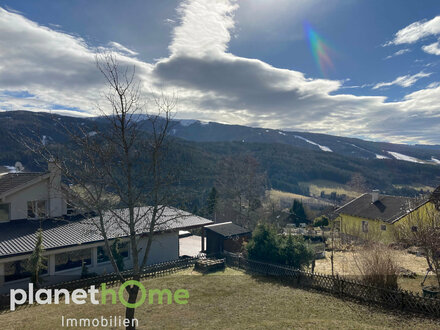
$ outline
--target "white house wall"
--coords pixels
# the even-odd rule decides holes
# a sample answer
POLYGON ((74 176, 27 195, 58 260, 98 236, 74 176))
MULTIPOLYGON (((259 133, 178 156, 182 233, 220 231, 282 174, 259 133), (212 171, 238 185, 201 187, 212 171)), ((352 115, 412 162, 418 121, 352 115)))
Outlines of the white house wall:
MULTIPOLYGON (((113 268, 110 262, 97 263, 97 246, 103 246, 102 242, 98 243, 81 246, 65 248, 45 252, 45 256, 48 258, 48 271, 51 276, 43 275, 44 285, 54 284, 54 283, 79 279, 81 275, 81 267, 55 272, 55 255, 75 250, 90 248, 92 249, 92 264, 87 266, 89 273, 105 274, 114 272, 113 268)), ((147 265, 163 262, 175 260, 179 259, 179 242, 178 231, 156 234, 151 247, 147 265)), ((4 263, 23 259, 27 259, 28 256, 19 256, 0 260, 0 294, 9 292, 10 289, 17 288, 26 288, 28 284, 28 279, 24 279, 10 282, 4 282, 4 263)), ((145 249, 147 242, 147 238, 141 238, 139 246, 142 250, 138 258, 143 258, 145 249)), ((124 265, 126 270, 133 267, 130 248, 129 258, 124 259, 124 265)))
MULTIPOLYGON (((150 253, 148 257, 147 264, 153 264, 171 260, 175 260, 179 258, 179 240, 178 233, 176 230, 175 232, 167 233, 156 235, 151 247, 150 253)), ((144 257, 146 245, 148 240, 146 238, 141 240, 139 245, 141 249, 140 258, 144 257)))
POLYGON ((51 201, 49 197, 49 178, 40 182, 34 184, 15 193, 5 197, 3 203, 10 203, 10 220, 27 219, 27 202, 29 201, 46 200, 46 212, 49 217, 56 217, 61 216, 66 213, 67 208, 66 203, 63 199, 56 198, 53 202, 54 205, 51 205, 51 201))
POLYGON ((31 186, 6 197, 5 196, 4 203, 10 203, 10 214, 11 220, 23 219, 27 219, 27 201, 46 200, 48 204, 49 197, 48 192, 48 180, 44 180, 31 186))

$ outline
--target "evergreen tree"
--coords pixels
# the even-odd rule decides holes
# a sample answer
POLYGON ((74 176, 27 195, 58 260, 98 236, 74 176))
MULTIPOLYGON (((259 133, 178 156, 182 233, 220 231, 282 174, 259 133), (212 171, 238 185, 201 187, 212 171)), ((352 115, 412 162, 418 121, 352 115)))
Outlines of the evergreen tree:
POLYGON ((298 225, 298 224, 307 222, 308 220, 304 207, 301 201, 299 201, 295 199, 291 208, 289 218, 288 218, 290 222, 295 224, 298 225))
POLYGON ((28 260, 26 269, 31 273, 31 282, 35 284, 37 287, 41 284, 42 280, 40 276, 42 270, 47 269, 46 262, 47 258, 43 256, 44 249, 43 244, 43 232, 41 228, 37 232, 37 239, 35 247, 31 255, 28 260))
POLYGON ((293 267, 300 269, 305 266, 309 266, 312 261, 313 261, 315 254, 314 250, 307 244, 302 236, 298 236, 288 235, 287 237, 283 237, 280 249, 280 262, 293 267))
POLYGON ((212 187, 212 188, 207 200, 207 213, 208 217, 216 219, 215 218, 215 214, 217 203, 218 193, 215 187, 212 187))
POLYGON ((111 247, 111 252, 114 258, 119 271, 123 271, 124 269, 124 264, 123 257, 120 252, 119 249, 120 242, 120 238, 116 238, 113 243, 111 247))
POLYGON ((274 227, 270 225, 259 223, 256 227, 253 233, 252 238, 246 246, 248 257, 255 260, 292 266, 299 269, 309 265, 314 259, 315 253, 313 249, 307 244, 302 236, 284 235, 278 235, 274 227))
POLYGON ((256 227, 252 235, 252 238, 246 246, 247 251, 249 258, 257 260, 275 263, 278 262, 279 256, 278 245, 278 239, 277 234, 274 228, 267 224, 259 223, 256 227))
POLYGON ((86 262, 83 260, 82 259, 82 264, 81 277, 82 279, 85 278, 89 277, 90 275, 86 262))

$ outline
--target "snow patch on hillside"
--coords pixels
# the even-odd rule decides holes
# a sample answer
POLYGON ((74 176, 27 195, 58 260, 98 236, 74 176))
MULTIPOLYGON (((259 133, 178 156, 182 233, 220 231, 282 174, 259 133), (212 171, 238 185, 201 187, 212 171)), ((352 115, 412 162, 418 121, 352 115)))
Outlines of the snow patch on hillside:
POLYGON ((390 159, 390 157, 385 156, 377 154, 375 155, 376 157, 376 159, 390 159))
POLYGON ((200 121, 196 120, 186 119, 188 120, 181 120, 179 121, 180 125, 181 125, 186 127, 198 122, 200 121))
POLYGON ((279 131, 278 132, 279 134, 285 136, 286 136, 286 133, 279 131))
POLYGON ((433 157, 431 157, 431 160, 435 163, 440 165, 440 160, 433 157))
POLYGON ((2 165, 4 166, 0 166, 6 169, 8 171, 6 172, 1 173, 1 175, 3 175, 9 173, 17 173, 17 171, 15 167, 16 166, 2 165))
POLYGON ((295 135, 294 137, 305 141, 310 144, 318 146, 322 151, 329 152, 333 152, 329 147, 320 145, 314 142, 300 136, 295 135))
POLYGON ((424 163, 424 162, 416 158, 402 154, 395 152, 387 151, 387 153, 391 154, 395 159, 409 162, 418 163, 424 163))

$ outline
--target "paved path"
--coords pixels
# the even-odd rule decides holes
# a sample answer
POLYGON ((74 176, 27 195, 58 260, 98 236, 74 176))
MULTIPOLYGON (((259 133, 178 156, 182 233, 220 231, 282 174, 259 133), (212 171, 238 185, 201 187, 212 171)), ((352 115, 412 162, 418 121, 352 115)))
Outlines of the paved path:
POLYGON ((180 249, 180 256, 184 255, 195 256, 200 252, 201 248, 201 236, 192 235, 187 237, 181 238, 179 239, 180 249))

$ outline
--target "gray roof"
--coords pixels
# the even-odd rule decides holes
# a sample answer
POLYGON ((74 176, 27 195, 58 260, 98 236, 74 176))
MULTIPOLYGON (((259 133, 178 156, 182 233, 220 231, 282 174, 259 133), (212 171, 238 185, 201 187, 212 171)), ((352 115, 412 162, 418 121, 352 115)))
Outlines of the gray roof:
POLYGON ((338 214, 344 214, 367 219, 380 220, 388 223, 392 223, 398 220, 409 212, 426 203, 428 201, 418 201, 414 198, 397 196, 380 195, 378 200, 372 204, 372 195, 368 193, 361 196, 341 207, 335 211, 338 214))
POLYGON ((240 236, 248 234, 252 234, 250 233, 252 232, 231 222, 225 222, 227 223, 222 223, 210 225, 205 227, 206 230, 209 230, 218 234, 226 238, 236 236, 240 236))
MULTIPOLYGON (((88 218, 83 217, 75 220, 56 219, 49 219, 41 221, 41 227, 43 230, 43 245, 46 250, 91 243, 103 241, 103 237, 97 229, 95 225, 98 221, 98 217, 88 218)), ((36 232, 40 227, 40 221, 36 220, 18 220, 0 224, 0 258, 9 256, 29 253, 34 249, 36 240, 36 232)), ((171 207, 166 207, 155 229, 155 232, 177 230, 187 228, 204 226, 213 223, 209 220, 171 207)), ((128 229, 126 225, 119 225, 115 220, 117 217, 128 218, 128 209, 121 209, 108 212, 104 217, 107 230, 107 234, 109 238, 121 237, 128 236, 128 229)), ((150 220, 148 207, 136 208, 139 215, 146 214, 146 216, 140 219, 136 227, 137 234, 147 233, 150 220)))
POLYGON ((11 173, 5 174, 0 176, 0 194, 2 194, 10 190, 20 186, 29 182, 42 175, 46 174, 47 173, 35 172, 30 172, 28 173, 11 173))

